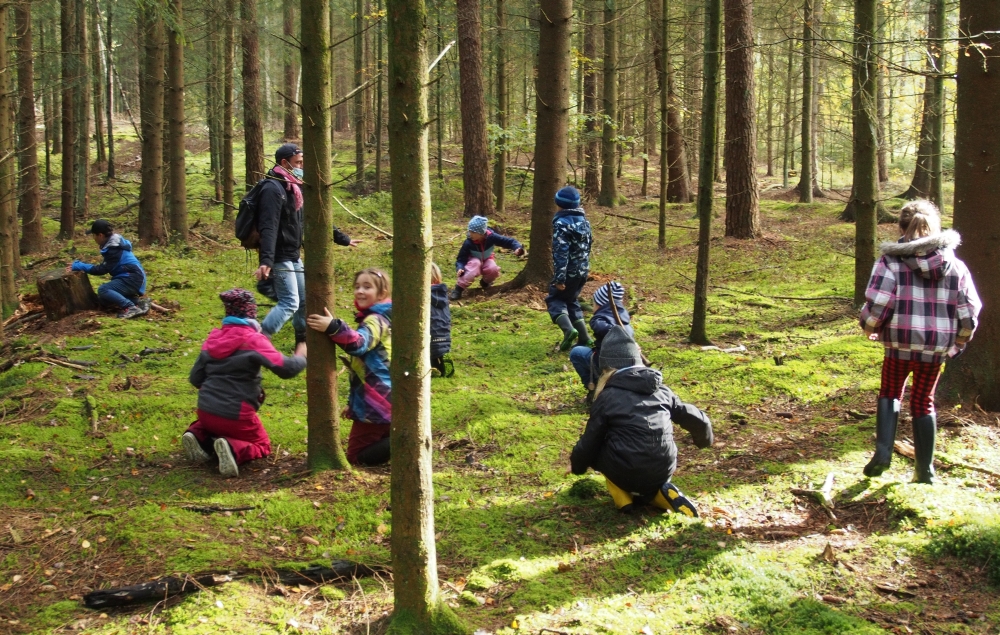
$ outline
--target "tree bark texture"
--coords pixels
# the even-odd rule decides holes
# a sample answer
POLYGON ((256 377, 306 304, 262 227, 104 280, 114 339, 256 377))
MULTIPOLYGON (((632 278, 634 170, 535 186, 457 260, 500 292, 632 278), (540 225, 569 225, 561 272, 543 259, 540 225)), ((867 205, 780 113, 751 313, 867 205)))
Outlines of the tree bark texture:
POLYGON ((877 84, 878 64, 875 48, 875 37, 877 26, 877 0, 855 0, 854 59, 852 101, 853 123, 853 176, 852 199, 847 206, 853 208, 856 227, 855 244, 855 274, 854 303, 859 307, 864 303, 867 284, 875 261, 879 188, 877 160, 878 143, 877 132, 877 84))
MULTIPOLYGON (((14 156, 15 146, 13 126, 7 124, 11 123, 13 109, 8 71, 0 75, 0 297, 3 303, 0 312, 3 318, 14 311, 18 305, 15 277, 19 268, 16 208, 16 162, 14 156)), ((0 41, 0 69, 9 69, 8 39, 4 36, 0 41)), ((5 6, 0 11, 0 34, 7 34, 9 10, 5 6)))
POLYGON ((248 191, 259 179, 263 178, 266 172, 263 135, 262 106, 260 87, 260 70, 257 13, 257 0, 240 0, 241 32, 241 39, 243 55, 243 97, 244 119, 245 159, 246 174, 245 179, 245 187, 248 191))
POLYGON ((604 0, 604 49, 603 72, 603 113, 604 117, 601 147, 601 187, 597 202, 601 207, 616 207, 618 200, 616 170, 618 123, 618 88, 617 67, 618 63, 617 30, 618 26, 616 0, 604 0))
POLYGON ((389 143, 392 164, 391 177, 393 221, 393 274, 395 281, 393 332, 394 347, 390 371, 393 391, 391 502, 393 513, 391 550, 393 567, 394 613, 389 633, 458 633, 464 630, 440 598, 438 586, 433 503, 430 377, 430 290, 432 235, 428 161, 427 56, 426 46, 427 16, 423 0, 387 0, 388 69, 389 143))
MULTIPOLYGON (((307 314, 322 314, 325 307, 335 307, 334 288, 333 243, 330 239, 333 231, 332 202, 331 111, 333 101, 329 25, 331 19, 328 0, 301 0, 301 45, 303 122, 304 182, 304 237, 307 314)), ((307 462, 312 470, 349 468, 340 440, 339 406, 337 396, 336 348, 326 335, 312 329, 307 329, 308 362, 306 379, 307 391, 307 462)))
POLYGON ((18 162, 21 179, 18 213, 23 221, 20 242, 20 253, 24 255, 42 250, 43 240, 41 217, 41 197, 37 153, 37 143, 32 52, 31 5, 30 0, 21 0, 14 5, 17 52, 17 80, 20 97, 18 112, 18 162))
POLYGON ((462 128, 464 217, 478 215, 490 216, 493 208, 493 201, 490 189, 490 172, 488 142, 486 128, 487 117, 484 90, 481 35, 480 0, 457 0, 456 11, 460 67, 460 83, 462 128))
POLYGON ((91 74, 94 124, 94 137, 96 148, 96 159, 97 165, 103 168, 107 160, 107 156, 104 141, 104 105, 103 100, 104 96, 101 49, 101 40, 99 36, 99 26, 100 16, 97 3, 95 2, 89 5, 90 22, 88 31, 91 74))
POLYGON ((78 79, 74 87, 74 101, 77 125, 74 149, 77 154, 74 164, 76 172, 73 206, 77 221, 81 221, 85 218, 89 205, 90 143, 90 85, 87 28, 87 15, 85 0, 75 0, 76 30, 74 38, 78 53, 78 79))
POLYGON ((509 102, 507 70, 507 20, 505 0, 496 0, 497 32, 496 75, 497 105, 497 115, 496 120, 500 133, 497 141, 496 160, 494 169, 493 190, 496 211, 503 212, 505 206, 507 157, 508 151, 507 146, 508 106, 509 102))
MULTIPOLYGON (((927 198, 931 196, 932 180, 932 157, 934 142, 934 115, 936 108, 934 104, 934 79, 928 75, 924 80, 921 123, 917 153, 913 177, 907 190, 897 197, 906 199, 927 198)), ((941 37, 937 30, 939 22, 937 18, 937 1, 930 1, 928 5, 927 30, 929 41, 941 37)), ((929 74, 934 72, 933 56, 930 45, 926 53, 927 62, 925 69, 929 74)))
POLYGON ((801 141, 801 161, 800 180, 797 187, 800 196, 799 201, 803 203, 811 203, 813 199, 812 181, 813 103, 815 86, 813 78, 814 18, 814 0, 804 0, 803 7, 803 79, 802 102, 801 141))
POLYGON ((107 179, 112 180, 116 179, 115 166, 114 135, 113 113, 114 95, 114 76, 112 54, 113 42, 112 37, 113 7, 109 4, 107 8, 107 19, 105 35, 105 61, 106 79, 105 83, 106 97, 105 102, 107 117, 107 179))
POLYGON ((747 239, 758 238, 762 230, 759 209, 759 199, 756 169, 756 106, 755 102, 752 0, 725 0, 725 32, 726 104, 725 139, 726 187, 726 236, 747 239))
MULTIPOLYGON (((283 93, 292 99, 296 97, 298 85, 299 66, 297 56, 294 51, 286 48, 283 70, 283 93)), ((298 106, 290 99, 283 99, 284 125, 283 137, 287 141, 300 139, 301 134, 298 106)), ((293 41, 297 37, 296 24, 295 0, 283 0, 283 34, 286 40, 293 41)))
MULTIPOLYGON (((1000 222, 1000 210, 995 203, 1000 187, 1000 122, 994 109, 983 105, 1000 103, 1000 61, 995 54, 1000 48, 1000 4, 992 0, 961 0, 958 30, 959 35, 958 75, 956 100, 954 228, 961 233, 963 241, 958 254, 968 265, 985 308, 1000 306, 1000 240, 992 229, 1000 222)), ((988 308, 982 312, 979 327, 965 354, 948 361, 941 383, 941 394, 952 400, 967 403, 974 402, 987 411, 1000 411, 1000 313, 988 308)))
POLYGON ((585 160, 584 197, 588 199, 596 199, 600 191, 600 173, 598 167, 600 152, 598 125, 597 94, 597 69, 596 65, 597 49, 597 24, 601 19, 601 11, 593 7, 599 0, 584 0, 588 18, 583 26, 584 32, 584 41, 583 50, 584 60, 582 69, 584 85, 583 89, 584 113, 586 117, 584 130, 585 142, 585 160))
POLYGON ((234 218, 235 174, 233 145, 234 131, 233 127, 234 111, 234 82, 233 69, 235 61, 235 0, 225 0, 225 32, 223 40, 223 101, 222 124, 222 157, 223 211, 223 221, 228 222, 234 218))
POLYGON ((183 34, 180 30, 183 23, 183 11, 182 0, 169 0, 172 17, 168 46, 169 62, 167 69, 167 103, 169 139, 170 227, 171 240, 182 243, 186 242, 188 237, 188 226, 185 153, 184 71, 183 34))
POLYGON ((935 73, 932 84, 933 88, 933 112, 930 124, 930 129, 933 141, 931 147, 931 181, 930 200, 944 212, 943 173, 945 107, 944 82, 945 64, 943 39, 946 35, 946 5, 944 0, 933 0, 934 31, 939 39, 931 42, 931 53, 935 68, 935 73))
POLYGON ((355 181, 358 186, 358 193, 362 195, 365 179, 364 132, 364 94, 361 88, 364 82, 364 0, 355 0, 354 41, 354 86, 355 92, 353 101, 355 142, 355 181))
POLYGON ((668 154, 669 126, 668 119, 669 99, 668 95, 666 70, 668 63, 668 18, 669 0, 661 0, 660 21, 652 20, 654 24, 654 55, 660 62, 656 65, 658 78, 660 103, 660 127, 661 149, 659 165, 660 169, 660 187, 658 211, 658 247, 661 251, 666 249, 666 207, 668 194, 669 172, 670 164, 668 154), (655 34, 658 30, 660 34, 660 48, 659 55, 655 55, 656 41, 655 34))
POLYGON ((717 149, 719 75, 722 56, 720 50, 722 22, 721 0, 706 0, 706 7, 703 67, 702 112, 702 125, 697 209, 699 220, 699 234, 692 328, 689 340, 696 344, 709 344, 706 330, 710 242, 713 199, 714 172, 717 149))
POLYGON ((148 5, 142 11, 144 50, 142 77, 142 89, 140 94, 142 139, 141 154, 141 198, 138 229, 139 241, 146 244, 163 242, 165 235, 163 221, 163 132, 165 49, 165 29, 163 17, 155 5, 148 5))
POLYGON ((46 271, 37 278, 37 285, 39 296, 45 309, 47 320, 55 321, 74 313, 86 310, 96 310, 99 306, 98 298, 92 287, 89 277, 86 273, 77 271, 67 273, 63 268, 46 271))
POLYGON ((534 154, 535 168, 533 184, 529 259, 521 272, 511 283, 512 287, 549 283, 553 273, 551 243, 555 192, 565 184, 568 143, 568 113, 570 105, 571 30, 572 0, 540 0, 541 13, 548 18, 540 19, 538 54, 538 70, 535 94, 536 98, 536 130, 534 154))
POLYGON ((76 188, 76 155, 74 151, 76 132, 76 110, 74 106, 74 87, 78 79, 78 68, 79 52, 75 46, 76 25, 75 0, 60 0, 60 33, 61 55, 61 133, 59 142, 61 146, 62 155, 60 229, 58 237, 64 240, 72 238, 75 230, 74 192, 76 188))
POLYGON ((659 0, 647 0, 647 9, 651 22, 659 26, 651 31, 654 51, 654 61, 657 71, 658 88, 662 92, 666 91, 667 103, 666 119, 667 131, 667 139, 661 146, 661 152, 666 152, 668 164, 667 201, 674 203, 691 203, 690 174, 688 170, 688 162, 678 97, 675 87, 673 63, 669 50, 668 16, 666 12, 669 7, 663 8, 658 5, 659 0))

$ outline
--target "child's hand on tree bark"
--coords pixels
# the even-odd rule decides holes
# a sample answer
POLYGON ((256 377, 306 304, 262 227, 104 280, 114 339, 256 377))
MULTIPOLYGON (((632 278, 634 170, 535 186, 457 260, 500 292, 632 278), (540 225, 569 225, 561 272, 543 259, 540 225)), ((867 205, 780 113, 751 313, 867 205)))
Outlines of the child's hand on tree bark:
POLYGON ((309 315, 306 319, 307 325, 311 328, 318 331, 326 333, 331 323, 336 320, 329 311, 328 308, 324 307, 324 315, 315 314, 309 315))

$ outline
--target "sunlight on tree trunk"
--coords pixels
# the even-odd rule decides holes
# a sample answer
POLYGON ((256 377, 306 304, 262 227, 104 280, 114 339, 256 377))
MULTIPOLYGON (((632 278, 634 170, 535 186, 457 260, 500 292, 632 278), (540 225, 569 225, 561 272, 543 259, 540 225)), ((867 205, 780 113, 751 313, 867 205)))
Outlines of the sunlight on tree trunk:
POLYGON ((754 55, 753 40, 752 0, 725 0, 726 94, 725 149, 726 177, 726 236, 747 239, 757 238, 762 232, 760 216, 756 158, 756 111, 753 66, 754 55))

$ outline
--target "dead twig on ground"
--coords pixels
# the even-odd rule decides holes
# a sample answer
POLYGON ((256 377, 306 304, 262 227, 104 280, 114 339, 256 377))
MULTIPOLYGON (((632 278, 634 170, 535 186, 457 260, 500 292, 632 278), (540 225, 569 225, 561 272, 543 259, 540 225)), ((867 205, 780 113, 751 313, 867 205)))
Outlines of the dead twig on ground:
MULTIPOLYGON (((935 453, 935 458, 943 467, 947 468, 958 467, 1000 478, 1000 473, 984 468, 953 459, 939 453, 935 453)), ((913 445, 907 442, 897 440, 894 444, 894 448, 897 453, 912 460, 915 460, 915 449, 913 445)))

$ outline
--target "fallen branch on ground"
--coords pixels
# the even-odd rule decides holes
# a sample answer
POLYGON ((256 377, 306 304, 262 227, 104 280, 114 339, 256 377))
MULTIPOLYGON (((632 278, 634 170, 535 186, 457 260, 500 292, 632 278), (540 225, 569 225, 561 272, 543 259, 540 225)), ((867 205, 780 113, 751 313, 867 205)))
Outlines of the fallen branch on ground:
POLYGON ((837 520, 832 510, 835 504, 832 494, 832 489, 835 476, 831 471, 827 476, 822 488, 818 490, 812 489, 790 489, 792 494, 802 496, 811 496, 815 498, 830 518, 832 520, 837 520))
POLYGON ((37 360, 51 365, 55 365, 76 370, 83 371, 89 370, 87 367, 62 360, 46 357, 38 356, 37 360))
MULTIPOLYGON (((608 216, 652 224, 659 225, 659 220, 653 220, 640 218, 624 215, 607 212, 602 212, 607 216, 608 216)), ((665 226, 691 230, 696 230, 699 228, 689 226, 665 223, 665 226)))
POLYGON ((350 215, 354 218, 360 221, 379 232, 391 239, 394 238, 392 234, 382 229, 351 212, 335 195, 334 200, 350 215))
MULTIPOLYGON (((935 458, 942 467, 947 468, 958 467, 1000 478, 1000 473, 987 469, 952 459, 939 453, 935 453, 935 458)), ((901 455, 915 461, 915 447, 910 443, 898 440, 894 442, 894 450, 901 455)))
POLYGON ((220 513, 231 512, 248 511, 258 508, 255 506, 249 506, 228 508, 216 506, 183 506, 182 509, 189 511, 205 514, 220 513))

